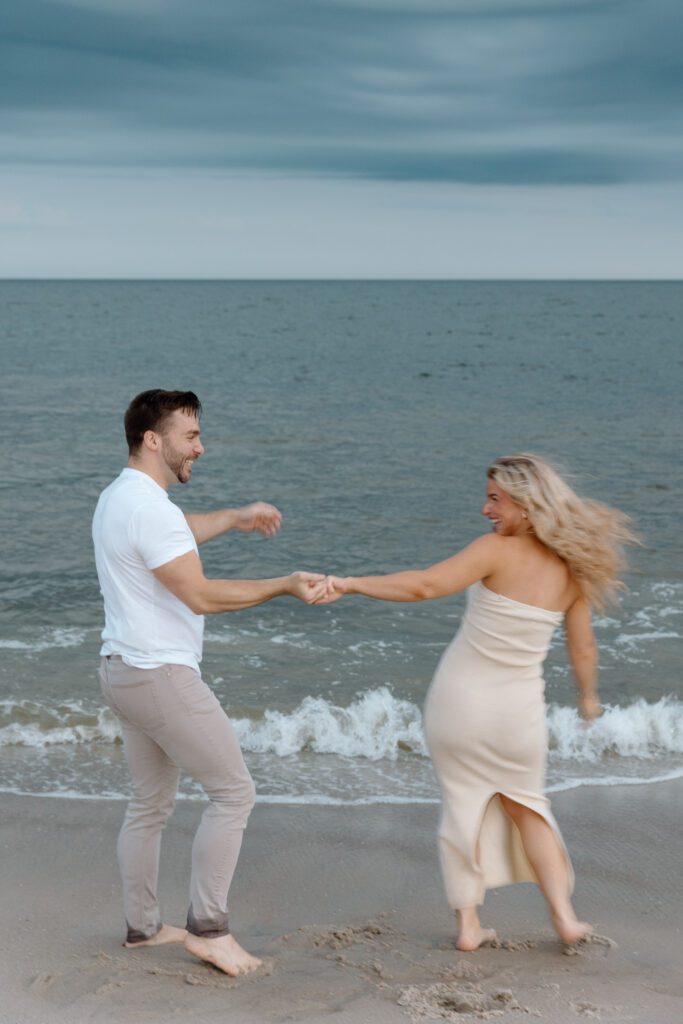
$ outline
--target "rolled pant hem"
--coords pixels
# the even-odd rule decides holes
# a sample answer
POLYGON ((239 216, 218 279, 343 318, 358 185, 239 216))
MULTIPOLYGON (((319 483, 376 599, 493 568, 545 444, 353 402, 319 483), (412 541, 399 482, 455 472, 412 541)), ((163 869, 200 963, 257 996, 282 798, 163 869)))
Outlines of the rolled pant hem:
POLYGON ((230 934, 230 930, 229 926, 227 913, 220 915, 218 919, 214 920, 210 919, 197 919, 190 908, 188 914, 186 928, 189 933, 201 938, 214 939, 230 934))
POLYGON ((159 922, 154 931, 150 934, 146 934, 127 925, 127 931, 126 942, 130 944, 135 944, 147 941, 159 933, 162 927, 162 923, 159 922))
POLYGON ((200 931, 195 928, 191 928, 187 926, 187 932, 198 937, 209 939, 218 938, 230 934, 230 928, 220 929, 215 928, 207 931, 200 931))

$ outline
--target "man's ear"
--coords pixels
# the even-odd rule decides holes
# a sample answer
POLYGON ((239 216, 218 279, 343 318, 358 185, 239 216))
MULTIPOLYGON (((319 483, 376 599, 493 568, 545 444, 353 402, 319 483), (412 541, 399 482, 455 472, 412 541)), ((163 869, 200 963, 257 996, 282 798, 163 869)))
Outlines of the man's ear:
POLYGON ((143 434, 143 444, 149 449, 153 451, 159 450, 160 444, 160 437, 155 431, 149 430, 143 434))

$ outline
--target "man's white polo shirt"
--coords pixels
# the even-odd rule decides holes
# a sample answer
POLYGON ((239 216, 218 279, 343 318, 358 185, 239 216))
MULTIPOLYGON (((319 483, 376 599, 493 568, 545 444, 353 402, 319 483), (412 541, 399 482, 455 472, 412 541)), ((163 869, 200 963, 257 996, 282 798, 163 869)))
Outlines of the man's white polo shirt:
POLYGON ((154 668, 164 664, 183 664, 199 670, 202 653, 204 618, 193 612, 156 579, 152 570, 198 547, 181 509, 171 502, 166 491, 145 473, 128 467, 101 494, 94 514, 92 531, 97 569, 105 610, 102 655, 120 655, 125 663, 139 668, 154 668))

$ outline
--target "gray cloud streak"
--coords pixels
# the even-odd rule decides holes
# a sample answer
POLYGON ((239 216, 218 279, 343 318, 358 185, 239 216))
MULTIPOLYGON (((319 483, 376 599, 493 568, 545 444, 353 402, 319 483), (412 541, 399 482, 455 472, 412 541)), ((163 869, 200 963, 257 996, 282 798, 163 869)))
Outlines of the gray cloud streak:
POLYGON ((5 163, 223 168, 406 181, 530 184, 603 184, 632 181, 682 179, 680 99, 683 71, 679 50, 682 22, 679 2, 516 3, 371 3, 264 0, 219 4, 207 2, 138 3, 127 8, 115 3, 15 0, 6 9, 0 49, 0 112, 5 163))

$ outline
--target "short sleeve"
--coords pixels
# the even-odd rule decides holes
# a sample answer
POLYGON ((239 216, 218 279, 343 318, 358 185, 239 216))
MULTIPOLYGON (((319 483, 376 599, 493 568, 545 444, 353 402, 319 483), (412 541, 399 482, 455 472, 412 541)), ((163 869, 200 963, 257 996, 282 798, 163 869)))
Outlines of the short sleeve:
POLYGON ((129 524, 129 540, 149 570, 153 570, 191 551, 197 550, 193 535, 181 510, 170 501, 156 501, 141 506, 135 510, 129 524))

